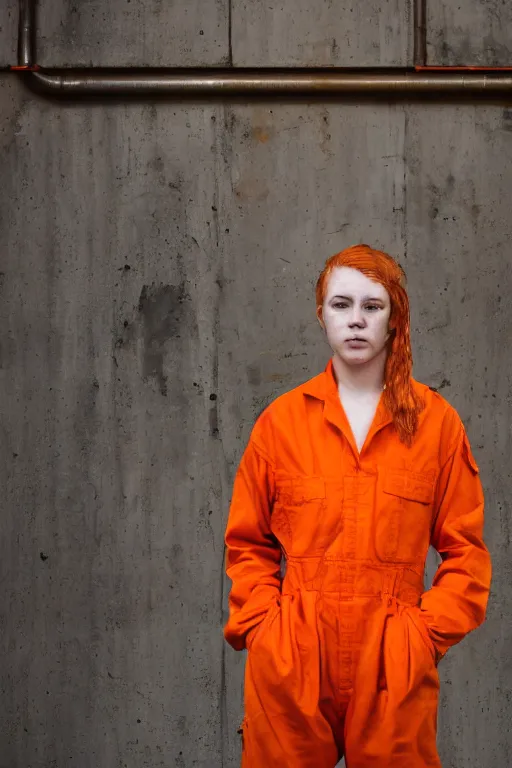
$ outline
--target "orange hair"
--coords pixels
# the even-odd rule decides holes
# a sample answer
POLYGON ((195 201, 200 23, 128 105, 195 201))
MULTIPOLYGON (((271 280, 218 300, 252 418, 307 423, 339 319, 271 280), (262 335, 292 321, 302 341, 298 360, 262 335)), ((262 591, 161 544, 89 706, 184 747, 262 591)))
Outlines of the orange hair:
POLYGON ((392 257, 365 244, 359 244, 346 249, 332 256, 328 259, 316 285, 316 296, 317 312, 321 312, 325 297, 328 280, 333 270, 338 267, 349 267, 358 270, 370 279, 383 285, 389 294, 391 305, 391 311, 389 324, 392 335, 389 346, 384 375, 384 402, 391 415, 400 440, 404 443, 410 445, 418 428, 419 416, 424 407, 424 403, 414 390, 411 379, 412 369, 412 353, 410 339, 410 320, 409 301, 405 286, 406 280, 404 270, 392 257))

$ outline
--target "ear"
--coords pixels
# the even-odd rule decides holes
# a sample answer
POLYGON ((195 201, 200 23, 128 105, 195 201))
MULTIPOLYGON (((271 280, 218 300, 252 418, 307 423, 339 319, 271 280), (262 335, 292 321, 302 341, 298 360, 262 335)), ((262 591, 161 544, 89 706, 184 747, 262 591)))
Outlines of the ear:
POLYGON ((388 341, 393 340, 396 334, 396 328, 392 326, 388 326, 388 331, 386 339, 388 341))
POLYGON ((323 311, 322 313, 323 308, 320 304, 316 309, 316 315, 319 323, 322 329, 325 331, 325 325, 323 319, 323 311))

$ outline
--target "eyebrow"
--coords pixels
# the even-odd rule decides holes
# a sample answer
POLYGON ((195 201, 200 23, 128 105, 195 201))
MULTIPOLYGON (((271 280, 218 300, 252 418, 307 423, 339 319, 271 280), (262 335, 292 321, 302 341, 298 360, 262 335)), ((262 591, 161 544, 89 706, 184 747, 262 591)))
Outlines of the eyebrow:
MULTIPOLYGON (((370 301, 383 303, 383 299, 376 297, 372 297, 368 295, 362 298, 362 301, 365 302, 370 301)), ((342 299, 348 301, 353 301, 353 298, 351 297, 340 295, 334 295, 331 300, 338 299, 342 299)))

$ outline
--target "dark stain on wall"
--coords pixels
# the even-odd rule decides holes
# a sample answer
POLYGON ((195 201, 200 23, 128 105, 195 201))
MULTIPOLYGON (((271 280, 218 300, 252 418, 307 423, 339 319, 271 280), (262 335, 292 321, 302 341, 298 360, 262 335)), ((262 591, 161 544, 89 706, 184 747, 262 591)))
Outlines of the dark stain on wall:
POLYGON ((247 366, 247 373, 248 381, 251 386, 259 386, 261 383, 261 371, 258 365, 251 364, 247 366))
POLYGON ((141 292, 138 307, 142 325, 143 335, 143 375, 145 379, 154 378, 162 395, 167 396, 167 379, 164 372, 164 358, 167 344, 170 340, 181 339, 183 328, 189 328, 193 322, 191 300, 182 281, 179 285, 144 285, 141 292))
POLYGON ((502 128, 507 131, 512 132, 512 109, 508 108, 503 110, 502 119, 502 128))

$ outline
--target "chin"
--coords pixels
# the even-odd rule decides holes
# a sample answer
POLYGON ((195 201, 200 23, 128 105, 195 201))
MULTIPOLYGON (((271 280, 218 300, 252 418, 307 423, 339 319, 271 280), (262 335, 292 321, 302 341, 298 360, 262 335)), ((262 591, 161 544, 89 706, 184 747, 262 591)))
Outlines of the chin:
POLYGON ((362 365, 368 362, 372 357, 368 355, 358 355, 356 354, 352 355, 348 355, 344 354, 342 355, 338 355, 340 359, 345 365, 352 366, 357 366, 362 365))

